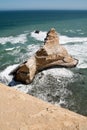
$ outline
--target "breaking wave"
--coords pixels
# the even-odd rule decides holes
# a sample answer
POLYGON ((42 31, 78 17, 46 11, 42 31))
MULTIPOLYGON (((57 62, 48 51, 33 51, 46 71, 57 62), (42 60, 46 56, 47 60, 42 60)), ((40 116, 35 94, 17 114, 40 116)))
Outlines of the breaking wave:
POLYGON ((60 34, 60 44, 73 43, 81 43, 86 42, 87 44, 87 37, 74 37, 62 36, 60 34))
POLYGON ((23 45, 26 41, 27 43, 27 34, 19 34, 21 35, 14 36, 4 37, 0 37, 0 44, 5 44, 9 42, 13 44, 22 43, 23 45))
POLYGON ((8 48, 4 50, 9 51, 16 49, 14 48, 16 47, 11 47, 13 48, 8 48))
MULTIPOLYGON (((64 35, 60 35, 59 33, 60 44, 73 43, 77 43, 86 42, 87 44, 87 37, 69 37, 64 35)), ((31 32, 31 37, 33 37, 37 40, 44 41, 45 37, 46 39, 47 32, 44 32, 40 31, 39 33, 35 33, 35 31, 31 32)))
POLYGON ((14 64, 16 65, 11 65, 6 68, 6 69, 1 72, 0 73, 0 80, 1 82, 6 84, 7 86, 9 83, 10 81, 11 83, 13 76, 9 74, 20 64, 14 64))
POLYGON ((69 44, 65 45, 64 45, 67 50, 69 53, 70 54, 74 57, 79 60, 79 62, 77 66, 79 68, 87 68, 87 48, 86 50, 87 46, 87 43, 82 43, 80 44, 71 44, 67 45, 69 44))
POLYGON ((39 33, 35 33, 35 31, 33 32, 31 32, 31 37, 33 37, 37 40, 44 41, 45 38, 47 34, 47 32, 40 31, 39 33))

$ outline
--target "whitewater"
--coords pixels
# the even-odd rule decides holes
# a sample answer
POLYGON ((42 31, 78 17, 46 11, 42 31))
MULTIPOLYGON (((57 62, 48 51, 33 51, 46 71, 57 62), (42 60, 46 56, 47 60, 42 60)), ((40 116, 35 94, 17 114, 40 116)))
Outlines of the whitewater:
MULTIPOLYGON (((56 105, 60 105, 67 108, 70 107, 72 108, 74 101, 73 102, 71 98, 68 102, 67 99, 68 97, 73 95, 71 90, 68 90, 67 86, 72 83, 72 84, 77 80, 80 75, 74 72, 73 69, 60 68, 56 68, 42 71, 42 72, 36 75, 34 80, 31 84, 27 85, 24 85, 20 83, 18 83, 13 80, 13 76, 9 74, 21 63, 17 64, 12 64, 7 67, 2 71, 0 73, 0 81, 3 83, 28 94, 30 94, 44 100, 44 101, 51 102, 51 103, 56 105), (69 103, 71 101, 70 105, 69 103)), ((87 52, 86 47, 87 49, 87 38, 85 37, 79 38, 81 37, 74 37, 74 38, 66 36, 61 36, 63 35, 59 34, 60 40, 60 44, 62 44, 73 57, 79 59, 79 63, 75 69, 87 68, 87 61, 86 57, 87 52), (76 45, 75 43, 76 41, 76 45)), ((20 53, 21 49, 21 45, 19 44, 25 44, 27 41, 29 35, 32 39, 33 38, 38 41, 41 41, 43 46, 44 43, 43 43, 46 36, 47 32, 40 31, 40 33, 38 34, 34 33, 36 32, 34 31, 29 34, 21 34, 18 36, 14 38, 10 39, 12 37, 5 38, 5 40, 1 38, 2 41, 1 44, 8 44, 8 40, 10 43, 11 44, 18 44, 18 46, 10 48, 5 49, 8 55, 9 54, 13 55, 17 55, 17 53, 20 53)), ((41 44, 35 45, 36 44, 26 45, 26 50, 25 54, 21 57, 18 58, 17 56, 16 61, 17 59, 17 58, 22 60, 22 61, 28 58, 34 54, 41 46, 41 44)), ((76 108, 74 108, 74 111, 76 111, 76 108)))
MULTIPOLYGON (((60 44, 64 44, 63 45, 68 51, 71 55, 78 59, 79 59, 79 63, 77 67, 80 68, 87 68, 87 62, 86 58, 87 50, 86 51, 87 45, 87 37, 69 37, 64 35, 58 34, 59 36, 59 40, 60 44)), ((0 37, 0 44, 9 44, 7 43, 14 44, 25 44, 28 40, 28 38, 27 38, 29 35, 35 39, 36 40, 38 41, 36 42, 40 41, 42 42, 42 46, 44 41, 44 40, 47 34, 47 32, 40 31, 39 34, 35 33, 35 31, 31 32, 31 34, 25 33, 27 34, 21 34, 15 37, 11 36, 7 37, 0 37)), ((34 53, 40 46, 41 45, 37 45, 31 44, 32 45, 27 45, 26 49, 29 49, 30 56, 32 54, 34 54, 34 53)), ((20 51, 21 45, 19 46, 7 48, 6 47, 5 51, 8 51, 9 54, 11 50, 15 56, 15 53, 19 53, 20 51)))
POLYGON ((16 89, 26 93, 37 97, 47 102, 64 107, 81 114, 86 115, 87 115, 87 12, 85 11, 31 11, 17 11, 9 12, 11 11, 7 12, 0 12, 0 82, 5 84, 16 89), (32 83, 28 85, 25 85, 14 81, 13 79, 13 75, 10 74, 14 69, 33 55, 34 55, 37 50, 44 45, 44 40, 47 34, 47 33, 51 28, 55 28, 58 33, 59 39, 60 44, 65 47, 69 54, 71 55, 75 58, 79 60, 79 61, 78 65, 74 68, 54 68, 42 71, 36 75, 32 83), (36 30, 40 31, 38 32, 40 33, 35 33, 36 30))

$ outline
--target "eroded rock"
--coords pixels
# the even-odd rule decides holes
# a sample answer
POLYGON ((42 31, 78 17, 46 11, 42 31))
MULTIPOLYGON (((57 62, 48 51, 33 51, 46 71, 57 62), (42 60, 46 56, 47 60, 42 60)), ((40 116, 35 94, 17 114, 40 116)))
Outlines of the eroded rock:
POLYGON ((34 56, 33 56, 24 63, 18 67, 15 71, 14 75, 14 79, 23 83, 27 84, 31 82, 34 78, 35 74, 44 69, 51 67, 56 67, 54 66, 63 67, 75 67, 77 65, 78 61, 78 60, 73 58, 72 56, 68 54, 67 50, 61 45, 59 43, 59 38, 57 32, 56 33, 55 29, 51 29, 47 34, 47 35, 44 41, 44 46, 37 51, 34 56))

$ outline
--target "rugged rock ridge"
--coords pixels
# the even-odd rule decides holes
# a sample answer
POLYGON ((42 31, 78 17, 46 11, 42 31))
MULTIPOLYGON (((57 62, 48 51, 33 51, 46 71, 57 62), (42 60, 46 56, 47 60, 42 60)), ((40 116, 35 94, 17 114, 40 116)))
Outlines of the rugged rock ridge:
POLYGON ((22 81, 20 82, 27 84, 31 82, 34 78, 35 74, 44 69, 51 67, 59 66, 64 67, 75 67, 77 65, 78 61, 78 60, 75 59, 70 56, 67 51, 63 46, 59 44, 59 38, 57 32, 52 28, 47 34, 47 35, 44 41, 44 46, 37 51, 34 56, 33 56, 24 63, 20 65, 19 66, 14 72, 13 75, 14 73, 14 79, 18 81, 22 81))

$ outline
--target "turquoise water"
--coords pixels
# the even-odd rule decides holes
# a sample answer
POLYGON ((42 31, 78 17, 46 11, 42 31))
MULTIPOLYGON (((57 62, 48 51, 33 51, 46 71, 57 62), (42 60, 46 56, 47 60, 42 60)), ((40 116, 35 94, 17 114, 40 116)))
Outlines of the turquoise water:
POLYGON ((46 33, 51 29, 49 28, 55 28, 59 35, 60 39, 60 44, 62 44, 68 51, 71 55, 79 60, 79 63, 77 67, 72 69, 59 68, 55 68, 50 70, 44 71, 36 75, 36 76, 32 84, 25 86, 26 85, 18 84, 14 83, 14 88, 18 89, 25 92, 49 102, 53 103, 54 104, 60 105, 76 112, 85 115, 87 115, 87 11, 1 11, 0 14, 0 82, 2 82, 8 85, 11 81, 13 76, 9 76, 10 71, 14 69, 17 65, 25 61, 39 49, 39 47, 43 45, 44 38, 46 37, 46 33), (35 34, 35 30, 39 30, 40 32, 39 34, 35 34))

